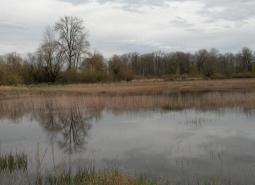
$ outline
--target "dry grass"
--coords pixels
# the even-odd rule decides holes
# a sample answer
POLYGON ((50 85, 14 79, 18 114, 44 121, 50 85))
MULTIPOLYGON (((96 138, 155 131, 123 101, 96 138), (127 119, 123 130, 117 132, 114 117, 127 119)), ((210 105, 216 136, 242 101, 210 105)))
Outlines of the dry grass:
POLYGON ((169 110, 192 109, 196 109, 203 110, 219 108, 235 108, 251 109, 255 108, 255 92, 248 92, 244 93, 240 92, 235 92, 231 93, 227 92, 209 92, 207 93, 193 93, 183 94, 163 95, 119 96, 114 96, 96 95, 92 96, 80 95, 54 95, 50 96, 46 95, 36 95, 28 97, 16 98, 8 99, 0 101, 0 118, 8 118, 17 119, 26 114, 31 112, 34 113, 46 111, 64 111, 75 105, 81 109, 100 113, 102 110, 111 110, 114 112, 148 110, 169 110))
POLYGON ((74 176, 70 178, 69 174, 61 174, 60 176, 56 177, 49 177, 48 179, 49 183, 47 184, 52 185, 71 185, 69 184, 78 185, 156 185, 157 183, 152 182, 146 178, 142 177, 132 177, 122 174, 117 171, 101 172, 93 172, 86 170, 84 170, 79 172, 74 176))
POLYGON ((63 85, 59 85, 49 86, 45 85, 35 86, 0 86, 0 97, 2 94, 2 98, 8 96, 15 96, 23 94, 31 93, 48 94, 54 93, 63 94, 72 94, 95 95, 144 95, 167 94, 183 92, 201 92, 224 91, 255 91, 255 79, 232 79, 230 80, 206 80, 184 81, 174 81, 152 80, 147 80, 128 82, 115 83, 103 84, 85 84, 63 85))

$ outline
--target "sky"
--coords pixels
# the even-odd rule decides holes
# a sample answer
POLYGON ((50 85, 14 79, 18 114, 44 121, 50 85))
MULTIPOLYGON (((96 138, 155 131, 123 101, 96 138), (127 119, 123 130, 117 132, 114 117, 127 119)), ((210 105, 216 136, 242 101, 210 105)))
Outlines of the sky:
POLYGON ((143 53, 161 50, 166 52, 179 51, 193 52, 200 49, 204 48, 208 49, 215 48, 222 52, 236 52, 245 46, 255 49, 255 0, 0 0, 0 55, 12 52, 16 52, 23 54, 36 51, 42 40, 42 36, 47 26, 53 26, 62 16, 77 16, 83 19, 89 34, 88 39, 91 45, 91 50, 96 50, 107 56, 137 51, 143 53))

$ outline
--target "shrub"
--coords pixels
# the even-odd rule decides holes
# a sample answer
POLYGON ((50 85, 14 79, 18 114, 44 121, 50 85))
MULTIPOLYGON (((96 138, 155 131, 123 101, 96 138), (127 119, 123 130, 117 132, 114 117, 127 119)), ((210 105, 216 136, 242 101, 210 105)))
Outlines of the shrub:
POLYGON ((23 83, 23 80, 21 75, 19 74, 10 66, 4 63, 0 63, 0 85, 15 85, 23 83))
POLYGON ((107 74, 103 72, 84 72, 80 73, 79 77, 80 77, 79 81, 83 83, 90 83, 105 82, 109 80, 109 78, 107 74))
POLYGON ((252 66, 252 72, 255 76, 255 62, 252 66))

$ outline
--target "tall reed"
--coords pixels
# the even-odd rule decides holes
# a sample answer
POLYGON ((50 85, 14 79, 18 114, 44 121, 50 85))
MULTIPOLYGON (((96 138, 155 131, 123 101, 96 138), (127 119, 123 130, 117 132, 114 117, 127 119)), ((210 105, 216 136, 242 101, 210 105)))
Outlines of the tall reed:
POLYGON ((63 112, 63 114, 71 107, 75 106, 87 111, 94 112, 95 115, 104 110, 110 110, 114 112, 148 110, 167 110, 194 109, 205 110, 209 109, 226 108, 255 109, 255 92, 237 92, 231 93, 227 92, 212 92, 208 93, 191 93, 183 94, 161 95, 124 96, 102 96, 98 95, 92 96, 74 95, 76 96, 66 95, 57 96, 53 95, 50 96, 40 95, 24 98, 16 98, 8 100, 0 100, 0 118, 18 119, 29 113, 33 114, 39 112, 49 113, 63 112))
POLYGON ((26 155, 24 154, 16 154, 8 153, 10 154, 0 155, 0 171, 9 171, 11 173, 15 171, 16 170, 21 170, 25 171, 27 168, 28 164, 28 160, 26 155))

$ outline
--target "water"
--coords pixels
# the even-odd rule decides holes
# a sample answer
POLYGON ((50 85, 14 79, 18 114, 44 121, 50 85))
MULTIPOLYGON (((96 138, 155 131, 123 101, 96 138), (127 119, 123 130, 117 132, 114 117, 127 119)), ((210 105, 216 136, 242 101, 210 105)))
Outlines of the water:
POLYGON ((211 179, 222 182, 231 182, 241 184, 255 184, 255 115, 253 111, 247 112, 236 109, 222 109, 207 111, 188 110, 167 112, 157 111, 147 111, 114 113, 110 111, 94 112, 85 112, 61 116, 53 114, 27 114, 19 119, 1 119, 0 124, 0 153, 24 153, 28 156, 29 162, 28 172, 33 173, 38 167, 39 158, 41 173, 49 173, 57 169, 68 169, 72 171, 93 165, 97 169, 111 169, 116 168, 130 174, 141 174, 164 181, 168 180, 176 182, 190 182, 207 181, 211 179))

